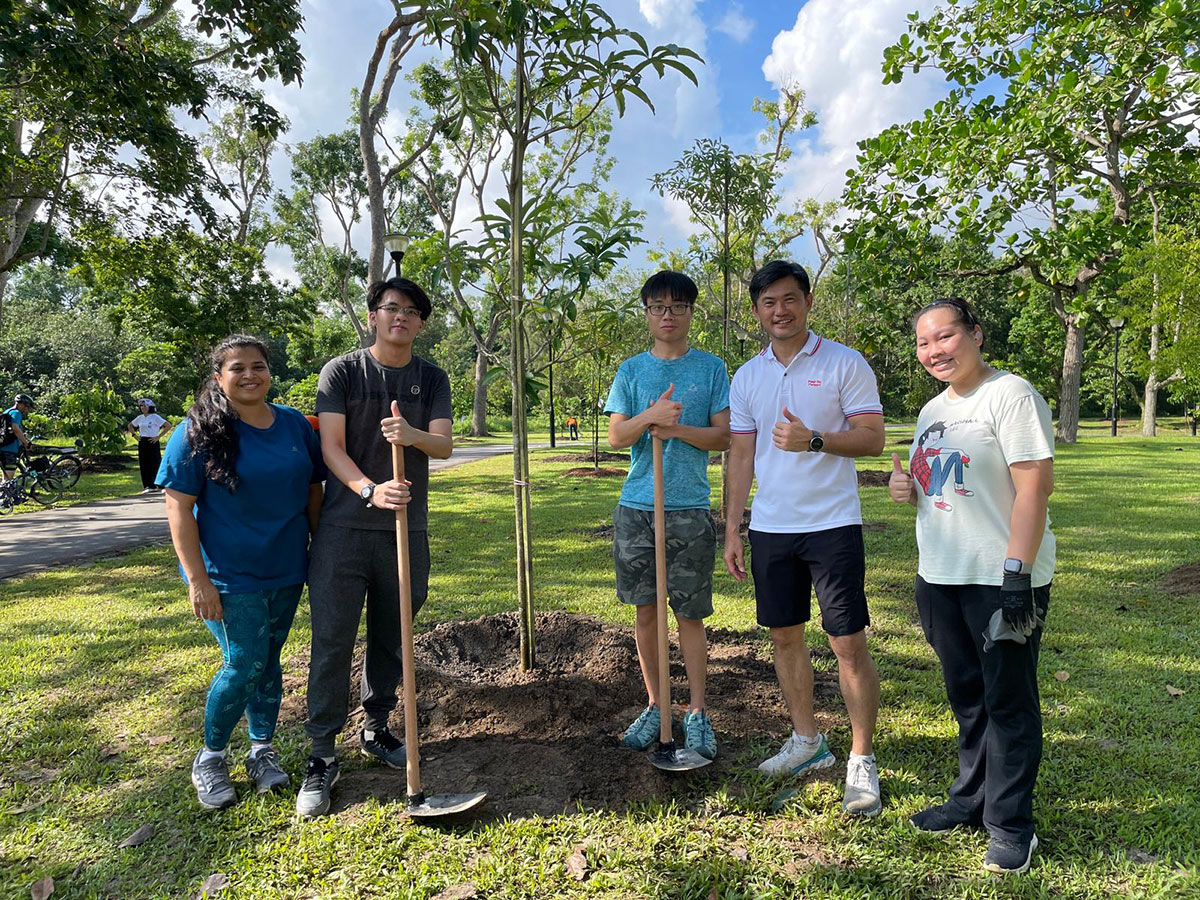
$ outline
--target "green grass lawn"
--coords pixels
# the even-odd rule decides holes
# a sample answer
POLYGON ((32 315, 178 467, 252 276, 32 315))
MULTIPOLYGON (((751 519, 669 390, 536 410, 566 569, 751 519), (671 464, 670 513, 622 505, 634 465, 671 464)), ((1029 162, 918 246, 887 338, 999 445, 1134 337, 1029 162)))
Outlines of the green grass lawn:
MULTIPOLYGON (((222 814, 201 811, 188 781, 188 768, 201 738, 203 698, 219 657, 207 631, 192 618, 167 548, 145 550, 83 568, 59 569, 0 586, 0 899, 26 897, 37 878, 54 877, 56 898, 192 897, 213 872, 230 876, 222 897, 271 898, 448 897, 793 898, 1013 898, 1200 897, 1200 597, 1166 594, 1159 579, 1173 567, 1200 559, 1200 442, 1173 435, 1158 439, 1093 437, 1061 449, 1051 510, 1060 553, 1041 665, 1046 742, 1035 810, 1041 847, 1031 874, 998 881, 980 873, 984 834, 921 835, 906 817, 940 798, 956 772, 953 724, 932 653, 920 633, 911 596, 915 559, 911 508, 891 504, 884 488, 862 489, 865 519, 883 527, 867 532, 868 588, 874 623, 869 640, 884 682, 877 746, 886 808, 874 821, 849 821, 840 811, 840 786, 829 781, 797 782, 795 795, 772 812, 774 791, 747 770, 716 782, 700 780, 673 803, 638 806, 627 813, 595 812, 432 827, 404 819, 398 806, 369 801, 330 818, 301 824, 293 819, 294 795, 254 797, 234 770, 244 799, 222 814), (565 862, 579 844, 587 845, 588 878, 571 877, 565 862), (156 833, 140 847, 118 850, 117 843, 148 822, 156 833)), ((510 461, 505 456, 434 475, 431 503, 433 579, 420 627, 514 608, 510 461)), ((537 603, 631 624, 631 614, 614 601, 609 544, 589 534, 611 517, 620 481, 561 477, 570 464, 539 462, 534 465, 537 603)), ((713 625, 753 627, 752 589, 718 573, 713 625)), ((279 734, 285 765, 299 772, 308 746, 294 724, 279 734)), ((304 606, 284 656, 301 651, 310 635, 304 606)), ((845 713, 829 738, 840 758, 847 749, 845 713)), ((892 446, 867 468, 889 469, 892 446)), ((242 731, 232 753, 245 752, 242 731)))

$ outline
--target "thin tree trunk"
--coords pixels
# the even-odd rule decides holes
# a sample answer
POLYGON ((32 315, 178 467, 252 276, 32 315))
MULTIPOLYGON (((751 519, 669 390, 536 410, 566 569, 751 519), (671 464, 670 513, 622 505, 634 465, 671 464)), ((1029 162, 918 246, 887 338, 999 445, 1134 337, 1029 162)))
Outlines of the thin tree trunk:
MULTIPOLYGON (((1149 437, 1156 436, 1156 421, 1158 393, 1160 384, 1156 368, 1160 348, 1161 328, 1159 321, 1159 295, 1160 289, 1159 278, 1156 271, 1152 278, 1152 297, 1150 343, 1148 355, 1150 366, 1144 390, 1142 428, 1142 435, 1149 437)), ((1152 231, 1154 244, 1159 244, 1159 207, 1154 191, 1148 193, 1152 209, 1152 231)))
POLYGON ((1060 442, 1073 443, 1077 440, 1079 420, 1081 375, 1083 362, 1084 336, 1076 314, 1068 314, 1066 322, 1066 342, 1063 355, 1062 376, 1059 393, 1059 416, 1056 437, 1060 442))
POLYGON ((487 419, 487 386, 483 381, 488 369, 488 361, 481 349, 477 348, 477 355, 475 365, 475 378, 473 404, 470 431, 471 436, 479 437, 488 436, 487 419))
POLYGON ((530 670, 536 665, 534 619, 529 460, 525 397, 525 335, 523 317, 523 173, 526 146, 524 33, 517 35, 515 59, 516 82, 512 158, 509 180, 509 197, 511 214, 510 250, 511 302, 511 343, 515 536, 517 572, 517 596, 520 614, 520 665, 522 670, 530 670))

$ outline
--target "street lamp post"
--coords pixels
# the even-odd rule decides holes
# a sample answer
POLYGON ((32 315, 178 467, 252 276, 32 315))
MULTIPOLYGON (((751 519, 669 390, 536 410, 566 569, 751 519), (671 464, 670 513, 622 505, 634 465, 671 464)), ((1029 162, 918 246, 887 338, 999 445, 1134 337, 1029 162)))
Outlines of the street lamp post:
POLYGON ((385 235, 383 239, 385 249, 389 254, 395 265, 396 275, 400 275, 401 262, 409 246, 410 240, 409 235, 399 232, 392 232, 385 235))
POLYGON ((1120 334, 1126 320, 1122 317, 1113 317, 1108 320, 1114 332, 1113 373, 1112 390, 1111 427, 1111 437, 1117 437, 1117 422, 1119 413, 1118 392, 1118 363, 1120 334))

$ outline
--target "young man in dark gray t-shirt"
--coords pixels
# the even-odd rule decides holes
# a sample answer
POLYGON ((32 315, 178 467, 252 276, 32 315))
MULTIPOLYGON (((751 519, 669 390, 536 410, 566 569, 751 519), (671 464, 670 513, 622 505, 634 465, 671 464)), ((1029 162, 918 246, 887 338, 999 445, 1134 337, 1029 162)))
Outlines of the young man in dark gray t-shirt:
POLYGON ((404 768, 404 746, 388 729, 388 717, 397 704, 396 688, 401 676, 399 590, 396 566, 395 511, 407 506, 413 613, 417 612, 427 597, 429 566, 427 531, 428 460, 451 456, 452 407, 449 379, 443 370, 412 354, 412 344, 432 309, 424 290, 405 278, 373 283, 367 291, 368 320, 377 335, 373 346, 332 359, 321 371, 316 404, 324 459, 330 472, 318 528, 310 547, 309 584, 312 629, 307 732, 314 743, 306 777, 296 801, 301 816, 320 816, 329 810, 330 792, 340 773, 333 746, 348 716, 351 659, 365 597, 367 613, 367 646, 360 688, 366 723, 360 737, 362 752, 395 768, 404 768), (391 444, 404 446, 405 482, 392 478, 391 444))

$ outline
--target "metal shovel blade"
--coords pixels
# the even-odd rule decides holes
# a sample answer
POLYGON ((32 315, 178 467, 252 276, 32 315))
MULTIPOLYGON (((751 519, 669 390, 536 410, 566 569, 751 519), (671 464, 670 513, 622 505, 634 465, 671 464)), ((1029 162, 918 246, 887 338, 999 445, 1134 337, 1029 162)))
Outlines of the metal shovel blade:
POLYGON ((410 799, 405 811, 406 815, 418 818, 434 818, 458 814, 469 810, 481 804, 487 796, 486 792, 477 792, 473 793, 438 795, 423 795, 419 798, 410 799))
POLYGON ((657 749, 649 754, 651 762, 658 769, 677 772, 694 770, 709 765, 712 761, 693 750, 676 748, 673 742, 669 744, 660 743, 657 749))

